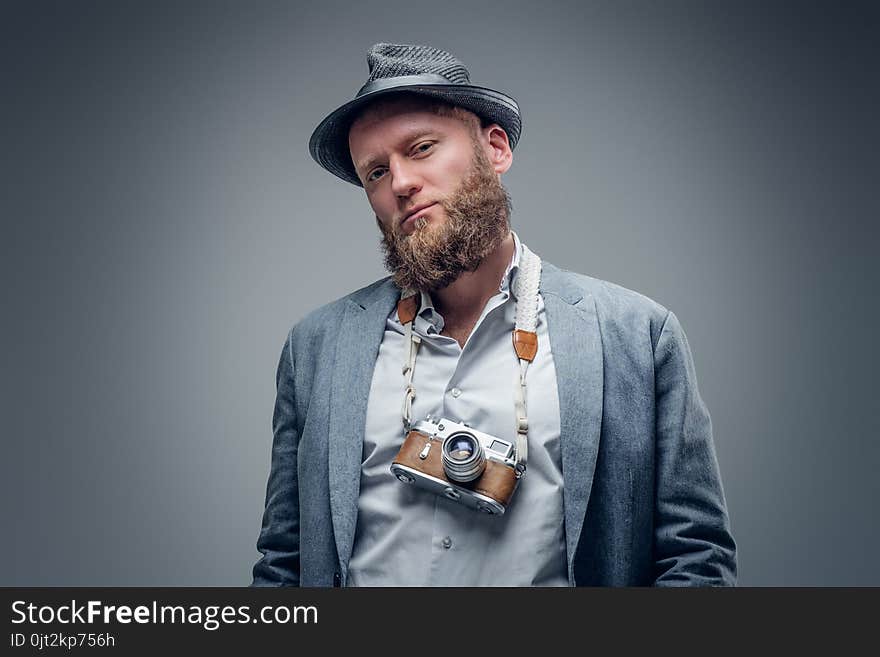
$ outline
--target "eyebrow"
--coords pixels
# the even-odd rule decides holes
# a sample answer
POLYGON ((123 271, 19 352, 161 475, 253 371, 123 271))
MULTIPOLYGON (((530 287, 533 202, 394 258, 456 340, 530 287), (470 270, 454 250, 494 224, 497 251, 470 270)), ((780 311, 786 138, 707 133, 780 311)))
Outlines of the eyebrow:
MULTIPOLYGON (((398 147, 412 142, 435 132, 435 129, 418 128, 405 133, 400 139, 396 145, 398 147)), ((360 162, 355 165, 357 170, 367 172, 371 170, 377 163, 384 159, 381 155, 373 155, 360 162)))

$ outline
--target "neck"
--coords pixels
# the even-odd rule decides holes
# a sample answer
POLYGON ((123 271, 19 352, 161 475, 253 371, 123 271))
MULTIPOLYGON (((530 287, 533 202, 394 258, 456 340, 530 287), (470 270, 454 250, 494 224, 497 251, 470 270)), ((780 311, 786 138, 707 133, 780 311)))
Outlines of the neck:
POLYGON ((447 287, 432 292, 431 296, 435 307, 447 323, 452 319, 453 322, 480 315, 488 300, 498 292, 500 282, 513 256, 515 244, 512 232, 508 234, 495 250, 488 254, 474 272, 464 272, 447 287))

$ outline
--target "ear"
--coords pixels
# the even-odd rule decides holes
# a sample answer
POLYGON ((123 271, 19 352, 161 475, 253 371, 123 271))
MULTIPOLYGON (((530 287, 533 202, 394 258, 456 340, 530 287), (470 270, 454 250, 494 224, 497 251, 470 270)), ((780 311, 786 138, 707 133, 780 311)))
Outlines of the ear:
POLYGON ((513 157, 506 131, 502 127, 497 124, 493 124, 481 129, 483 145, 487 156, 495 171, 499 175, 504 173, 511 167, 513 157))

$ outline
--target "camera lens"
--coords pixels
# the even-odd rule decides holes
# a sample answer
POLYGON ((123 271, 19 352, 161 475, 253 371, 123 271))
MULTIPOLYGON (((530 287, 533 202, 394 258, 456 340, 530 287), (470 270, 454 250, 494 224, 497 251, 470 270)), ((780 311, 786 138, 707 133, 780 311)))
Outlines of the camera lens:
POLYGON ((486 462, 482 446, 475 436, 463 432, 449 435, 444 441, 442 449, 442 461, 445 473, 450 480, 460 482, 470 482, 481 476, 485 468, 486 462))
POLYGON ((450 457, 456 460, 464 460, 470 457, 474 451, 474 442, 472 438, 462 435, 454 436, 454 440, 450 440, 449 449, 450 457))

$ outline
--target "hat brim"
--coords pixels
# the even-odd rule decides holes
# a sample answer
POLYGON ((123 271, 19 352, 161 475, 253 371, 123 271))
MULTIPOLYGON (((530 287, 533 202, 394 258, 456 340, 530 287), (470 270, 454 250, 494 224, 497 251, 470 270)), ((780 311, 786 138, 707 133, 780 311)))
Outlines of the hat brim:
POLYGON ((403 84, 374 91, 357 97, 341 106, 325 118, 312 133, 309 143, 310 154, 319 165, 340 178, 357 186, 362 186, 350 156, 348 135, 352 122, 365 107, 379 98, 404 92, 435 98, 471 111, 485 121, 499 124, 507 134, 511 150, 517 145, 521 131, 521 119, 518 105, 513 98, 491 89, 471 85, 451 84, 403 84))

